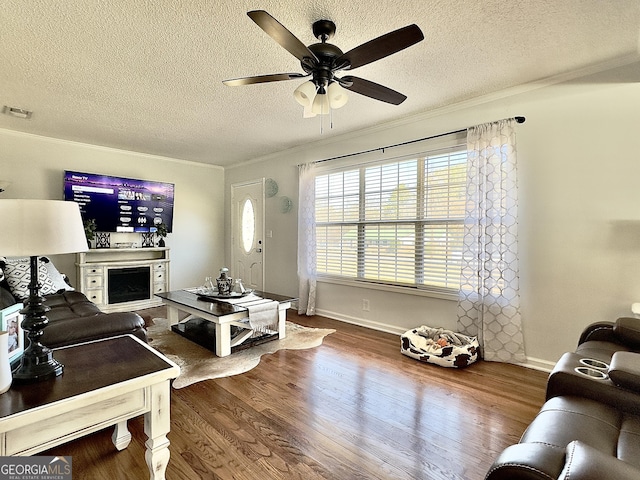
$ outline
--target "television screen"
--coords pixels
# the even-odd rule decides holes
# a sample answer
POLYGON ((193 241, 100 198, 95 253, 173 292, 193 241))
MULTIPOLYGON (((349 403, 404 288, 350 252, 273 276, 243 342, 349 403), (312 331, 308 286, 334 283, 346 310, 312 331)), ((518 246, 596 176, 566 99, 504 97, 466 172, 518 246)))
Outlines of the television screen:
POLYGON ((155 232, 158 224, 164 223, 169 234, 172 230, 174 199, 174 184, 70 171, 65 171, 64 180, 64 199, 70 201, 74 201, 79 204, 83 220, 95 219, 96 230, 102 232, 155 232))

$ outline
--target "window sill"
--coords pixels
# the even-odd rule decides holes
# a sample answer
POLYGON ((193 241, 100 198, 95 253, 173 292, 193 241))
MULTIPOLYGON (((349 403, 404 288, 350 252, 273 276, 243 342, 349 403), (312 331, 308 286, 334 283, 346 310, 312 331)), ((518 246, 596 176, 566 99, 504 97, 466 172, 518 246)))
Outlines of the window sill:
POLYGON ((370 281, 358 280, 352 280, 326 276, 318 276, 316 280, 320 283, 325 283, 374 290, 410 295, 420 296, 455 301, 459 300, 457 291, 450 289, 424 288, 417 288, 413 287, 383 284, 370 281))

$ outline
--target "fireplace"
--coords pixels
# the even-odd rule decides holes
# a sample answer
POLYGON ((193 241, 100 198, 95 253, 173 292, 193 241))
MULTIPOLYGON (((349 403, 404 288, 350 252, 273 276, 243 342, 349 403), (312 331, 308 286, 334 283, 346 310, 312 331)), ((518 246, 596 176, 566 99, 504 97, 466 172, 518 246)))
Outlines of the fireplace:
POLYGON ((108 268, 108 303, 112 304, 142 300, 147 300, 151 298, 151 270, 149 266, 140 266, 142 267, 108 268))

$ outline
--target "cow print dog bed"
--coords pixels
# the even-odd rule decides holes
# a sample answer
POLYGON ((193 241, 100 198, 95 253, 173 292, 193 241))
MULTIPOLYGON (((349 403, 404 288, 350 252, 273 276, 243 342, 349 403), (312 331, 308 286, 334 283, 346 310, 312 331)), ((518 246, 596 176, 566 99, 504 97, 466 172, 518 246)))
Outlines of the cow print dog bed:
POLYGON ((425 326, 421 326, 401 334, 401 353, 422 362, 431 363, 444 367, 463 368, 477 361, 479 352, 479 344, 477 338, 468 336, 440 328, 433 328, 425 326))

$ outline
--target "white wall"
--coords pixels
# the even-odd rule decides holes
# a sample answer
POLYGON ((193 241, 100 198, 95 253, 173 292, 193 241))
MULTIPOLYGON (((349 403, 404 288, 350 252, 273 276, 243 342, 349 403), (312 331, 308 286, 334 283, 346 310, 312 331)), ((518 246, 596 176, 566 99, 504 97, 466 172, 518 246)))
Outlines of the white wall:
MULTIPOLYGON (((171 248, 171 288, 175 289, 202 284, 205 276, 217 271, 224 262, 224 233, 223 228, 224 206, 224 169, 159 157, 36 136, 0 129, 0 181, 8 181, 12 184, 0 195, 0 199, 7 198, 63 199, 63 170, 72 170, 175 183, 175 199, 173 232, 165 239, 167 246, 171 248)), ((63 255, 55 258, 55 262, 60 270, 69 275, 75 286, 75 255, 63 255)))
MULTIPOLYGON (((273 177, 278 183, 282 193, 291 197, 297 207, 297 164, 425 137, 515 115, 524 115, 527 122, 517 127, 520 197, 520 244, 522 309, 526 352, 531 363, 546 366, 557 360, 563 352, 575 349, 579 333, 588 323, 630 315, 630 304, 640 300, 640 162, 637 157, 640 120, 640 83, 615 83, 619 72, 614 71, 573 81, 489 97, 398 122, 394 125, 372 129, 359 134, 305 146, 226 170, 226 194, 232 183, 260 177, 273 177)), ((398 333, 421 324, 455 329, 455 301, 322 283, 318 288, 318 313, 398 333), (370 312, 362 311, 362 298, 370 299, 370 312)), ((275 233, 266 243, 266 289, 296 296, 296 210, 284 215, 273 209, 267 209, 266 224, 275 233)))

